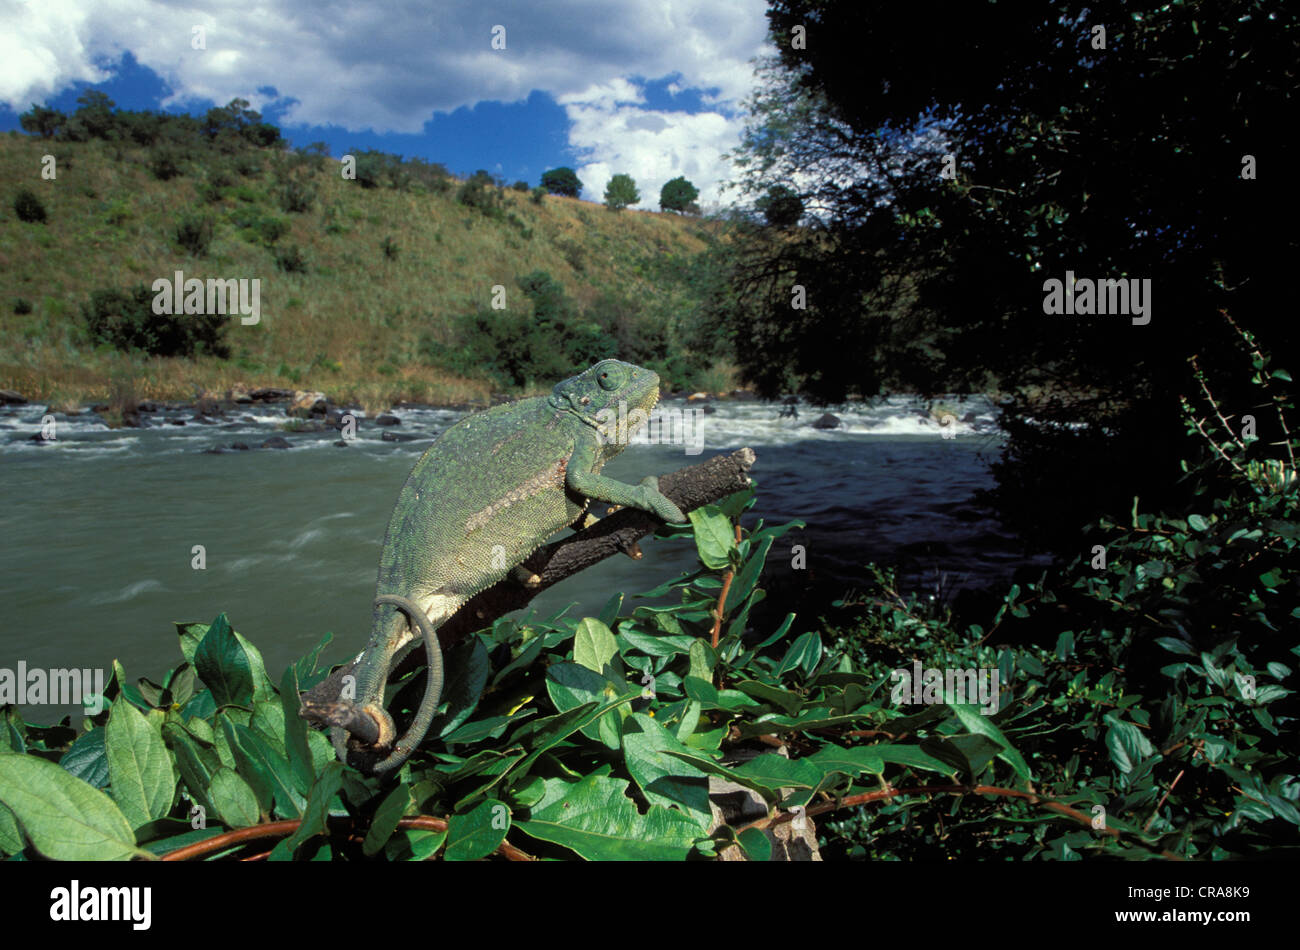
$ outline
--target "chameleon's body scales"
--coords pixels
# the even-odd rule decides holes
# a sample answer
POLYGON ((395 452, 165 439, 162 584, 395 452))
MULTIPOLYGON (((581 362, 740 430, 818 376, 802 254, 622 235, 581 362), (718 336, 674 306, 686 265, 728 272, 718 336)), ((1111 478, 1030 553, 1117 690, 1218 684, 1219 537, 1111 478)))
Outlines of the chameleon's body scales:
MULTIPOLYGON (((577 522, 592 499, 641 508, 673 522, 686 519, 659 491, 653 477, 634 487, 599 476, 603 465, 626 447, 626 442, 601 437, 602 431, 614 432, 620 415, 634 420, 621 430, 628 434, 648 415, 658 398, 658 377, 653 371, 608 359, 557 385, 550 396, 533 397, 468 416, 442 434, 414 466, 399 495, 388 526, 381 557, 376 596, 387 599, 375 605, 372 637, 356 669, 356 702, 383 723, 391 742, 392 727, 382 704, 386 678, 401 653, 414 641, 419 624, 408 620, 403 600, 425 614, 430 629, 436 629, 473 595, 502 579, 556 532, 577 522)), ((375 769, 382 772, 399 765, 423 737, 439 698, 429 690, 408 734, 375 769)), ((345 733, 334 730, 335 751, 346 761, 345 733)))

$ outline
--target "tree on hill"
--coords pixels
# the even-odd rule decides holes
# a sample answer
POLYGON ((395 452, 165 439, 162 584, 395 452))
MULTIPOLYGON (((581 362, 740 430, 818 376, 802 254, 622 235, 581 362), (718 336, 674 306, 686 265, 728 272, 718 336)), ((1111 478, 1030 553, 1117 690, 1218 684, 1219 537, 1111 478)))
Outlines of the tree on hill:
POLYGON ((685 213, 700 213, 696 201, 699 195, 698 189, 682 175, 667 182, 661 190, 660 203, 661 209, 685 213))
POLYGON ((634 180, 629 175, 621 173, 615 175, 610 179, 604 194, 605 204, 612 210, 617 211, 634 204, 638 203, 641 199, 634 180))
POLYGON ((28 133, 38 135, 43 138, 51 138, 58 134, 68 121, 68 117, 63 112, 33 103, 29 111, 20 115, 20 125, 28 133))
POLYGON ((551 194, 577 198, 582 188, 582 183, 573 169, 566 166, 546 171, 542 176, 540 185, 551 194))

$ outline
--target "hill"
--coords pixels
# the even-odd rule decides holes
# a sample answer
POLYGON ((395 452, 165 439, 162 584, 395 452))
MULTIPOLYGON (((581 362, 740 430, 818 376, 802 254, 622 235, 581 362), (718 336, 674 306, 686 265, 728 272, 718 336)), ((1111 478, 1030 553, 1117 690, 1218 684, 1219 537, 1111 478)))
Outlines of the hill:
POLYGON ((151 399, 185 399, 240 384, 321 390, 372 410, 401 400, 439 403, 481 401, 500 388, 523 390, 548 383, 548 367, 588 355, 615 355, 652 364, 672 387, 722 388, 731 382, 730 367, 697 348, 707 283, 702 253, 715 238, 710 221, 664 213, 609 210, 593 203, 510 188, 480 172, 467 182, 450 177, 438 166, 370 153, 358 154, 357 179, 344 179, 339 161, 317 152, 266 147, 174 149, 124 140, 40 138, 13 132, 0 137, 0 174, 9 184, 0 195, 0 273, 5 274, 0 310, 0 386, 59 407, 103 400, 115 389, 151 399), (96 291, 129 292, 180 271, 188 278, 260 279, 260 319, 254 326, 227 319, 224 340, 230 356, 160 357, 95 342, 82 315, 96 291), (24 191, 33 193, 46 213, 44 222, 22 220, 17 206, 24 191), (537 351, 563 337, 570 345, 549 363, 537 351), (55 156, 55 180, 40 177, 44 155, 55 156), (491 308, 495 286, 506 301, 505 311, 491 308), (512 359, 490 362, 514 344, 512 359))

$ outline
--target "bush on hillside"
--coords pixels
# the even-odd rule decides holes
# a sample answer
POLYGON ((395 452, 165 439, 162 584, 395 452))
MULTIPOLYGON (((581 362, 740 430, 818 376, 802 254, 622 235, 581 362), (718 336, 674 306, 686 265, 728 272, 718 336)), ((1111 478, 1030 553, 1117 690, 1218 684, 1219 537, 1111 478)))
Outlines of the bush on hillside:
POLYGON ((43 203, 33 191, 25 187, 19 189, 13 200, 14 212, 21 221, 29 223, 45 223, 47 219, 47 213, 43 203))
POLYGON ((178 223, 174 233, 176 241, 184 250, 195 256, 204 256, 208 250, 214 235, 214 223, 211 217, 204 215, 185 215, 178 223))
POLYGON ((188 357, 209 355, 226 358, 230 352, 222 339, 229 316, 218 314, 158 314, 153 312, 154 291, 141 285, 132 290, 101 289, 93 292, 89 300, 81 306, 82 319, 91 340, 95 345, 108 345, 123 351, 139 350, 151 355, 188 357))

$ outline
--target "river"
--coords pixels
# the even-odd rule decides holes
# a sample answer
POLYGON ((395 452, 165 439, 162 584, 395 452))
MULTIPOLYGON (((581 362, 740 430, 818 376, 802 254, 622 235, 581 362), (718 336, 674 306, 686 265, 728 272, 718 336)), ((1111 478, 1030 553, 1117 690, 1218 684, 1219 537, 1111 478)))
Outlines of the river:
MULTIPOLYGON (((366 643, 379 549, 392 505, 409 470, 433 438, 463 414, 431 407, 399 409, 400 425, 382 429, 364 419, 349 447, 335 447, 339 434, 282 432, 283 405, 239 406, 220 423, 200 424, 191 410, 157 412, 149 428, 110 430, 92 413, 55 417, 57 438, 51 445, 34 443, 46 407, 30 405, 0 409, 0 596, 0 668, 109 668, 116 657, 132 677, 158 677, 181 660, 173 621, 209 621, 220 611, 261 650, 273 678, 330 630, 335 636, 323 657, 339 663, 366 643), (255 449, 207 455, 203 450, 240 441, 255 449), (255 448, 274 435, 284 435, 291 449, 255 448), (383 441, 385 431, 416 437, 408 442, 383 441), (183 418, 187 425, 156 424, 183 418)), ((844 425, 828 431, 810 426, 822 411, 800 405, 798 418, 781 417, 781 406, 750 400, 718 400, 711 415, 700 415, 703 453, 689 456, 681 445, 633 444, 604 473, 630 483, 748 445, 755 450, 758 502, 751 514, 773 525, 800 518, 809 526, 780 540, 770 556, 774 583, 789 604, 809 604, 797 591, 832 592, 862 583, 864 563, 902 558, 904 580, 911 589, 976 587, 1002 582, 1022 560, 1016 541, 970 496, 991 483, 988 467, 1003 445, 994 406, 979 398, 962 404, 942 428, 909 396, 832 409, 844 425), (794 544, 805 546, 807 584, 791 566, 794 544)), ((613 591, 644 591, 695 565, 692 545, 647 538, 644 560, 611 559, 538 596, 533 608, 548 613, 576 600, 578 611, 596 612, 613 591)), ((27 716, 37 722, 53 721, 48 707, 27 716)), ((663 409, 686 409, 683 399, 669 399, 663 409)))

